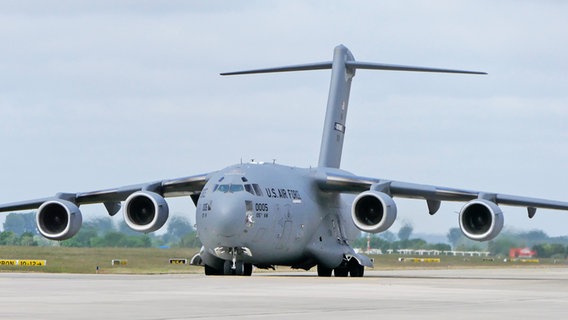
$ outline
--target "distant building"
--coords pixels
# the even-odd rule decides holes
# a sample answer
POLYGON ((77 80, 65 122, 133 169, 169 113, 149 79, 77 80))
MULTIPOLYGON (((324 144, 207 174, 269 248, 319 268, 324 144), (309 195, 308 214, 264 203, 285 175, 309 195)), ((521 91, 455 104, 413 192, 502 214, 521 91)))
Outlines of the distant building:
POLYGON ((511 259, 520 258, 532 258, 536 256, 536 251, 533 251, 529 248, 511 248, 510 251, 509 255, 511 259))

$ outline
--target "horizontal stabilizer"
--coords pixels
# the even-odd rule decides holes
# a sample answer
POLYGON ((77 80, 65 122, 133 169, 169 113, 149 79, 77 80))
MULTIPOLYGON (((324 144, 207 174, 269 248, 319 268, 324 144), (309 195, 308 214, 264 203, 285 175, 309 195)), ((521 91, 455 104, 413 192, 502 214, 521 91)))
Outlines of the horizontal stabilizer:
POLYGON ((425 72, 448 73, 471 74, 481 74, 479 75, 487 74, 486 72, 470 71, 449 69, 435 68, 424 67, 410 66, 387 64, 377 63, 373 63, 354 61, 346 61, 346 67, 354 67, 358 69, 388 70, 393 71, 402 71, 425 72))
MULTIPOLYGON (((445 73, 470 74, 475 74, 484 75, 488 73, 484 72, 438 68, 437 68, 388 64, 353 61, 345 61, 345 66, 349 68, 377 70, 398 71, 424 72, 445 73)), ((332 61, 324 62, 305 64, 268 68, 230 72, 220 73, 221 76, 234 75, 267 73, 284 72, 317 70, 328 69, 332 69, 332 61)))
POLYGON ((231 72, 221 73, 219 74, 223 76, 230 75, 252 74, 259 73, 267 73, 280 72, 301 71, 316 70, 327 69, 331 69, 332 65, 331 61, 325 62, 305 64, 288 66, 280 67, 268 68, 251 70, 231 72))

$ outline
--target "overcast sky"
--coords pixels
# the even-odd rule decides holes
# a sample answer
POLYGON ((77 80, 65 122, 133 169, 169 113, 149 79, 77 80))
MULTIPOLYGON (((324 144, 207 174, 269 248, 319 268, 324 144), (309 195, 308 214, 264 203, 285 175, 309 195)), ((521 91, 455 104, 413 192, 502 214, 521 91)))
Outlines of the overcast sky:
MULTIPOLYGON (((359 70, 353 82, 342 164, 342 168, 364 176, 568 201, 568 1, 293 1, 0 1, 0 89, 1 203, 51 196, 58 192, 79 192, 209 172, 252 158, 300 167, 317 166, 330 74, 329 70, 294 73, 220 77, 219 72, 331 60, 334 46, 347 45, 357 60, 486 71, 488 76, 434 74, 359 70)), ((413 223, 415 232, 444 233, 456 226, 461 203, 444 203, 438 215, 429 217, 424 201, 398 200, 399 218, 393 232, 405 221, 413 223)), ((568 235, 568 212, 539 210, 534 220, 528 220, 525 209, 505 207, 505 226, 520 230, 541 229, 551 235, 568 235)), ((194 207, 189 199, 174 199, 171 210, 194 218, 194 207)), ((104 214, 103 205, 85 206, 85 215, 104 214)))

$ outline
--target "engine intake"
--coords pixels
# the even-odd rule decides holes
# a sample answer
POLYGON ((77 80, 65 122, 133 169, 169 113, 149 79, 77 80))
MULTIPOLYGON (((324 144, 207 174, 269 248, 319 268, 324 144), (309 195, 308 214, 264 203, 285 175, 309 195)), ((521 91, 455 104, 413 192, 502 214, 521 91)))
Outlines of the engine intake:
POLYGON ((396 219, 397 213, 397 208, 393 199, 388 195, 384 193, 375 191, 367 191, 358 195, 354 200, 352 206, 352 218, 356 227, 362 231, 372 233, 377 233, 385 231, 390 228, 396 219))
POLYGON ((168 218, 169 210, 167 203, 163 197, 157 193, 145 191, 140 191, 132 194, 125 200, 124 215, 125 221, 130 228, 136 231, 143 232, 152 232, 158 230, 164 225, 168 218))
POLYGON ((82 216, 78 206, 71 202, 59 199, 45 202, 39 207, 36 217, 36 224, 41 235, 48 239, 55 240, 65 240, 71 238, 80 230, 82 223, 82 216))
POLYGON ((469 202, 464 205, 459 214, 459 224, 461 229, 465 236, 473 240, 480 241, 486 241, 494 239, 499 234, 503 227, 504 221, 504 217, 501 209, 493 202, 482 199, 477 199, 469 202))

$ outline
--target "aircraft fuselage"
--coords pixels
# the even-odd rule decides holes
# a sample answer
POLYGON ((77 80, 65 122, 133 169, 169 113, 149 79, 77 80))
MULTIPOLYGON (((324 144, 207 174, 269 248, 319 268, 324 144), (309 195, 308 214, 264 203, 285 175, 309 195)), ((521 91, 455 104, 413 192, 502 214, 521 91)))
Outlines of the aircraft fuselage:
MULTIPOLYGON (((318 263, 313 253, 318 248, 324 247, 335 253, 342 248, 348 240, 356 237, 358 232, 351 220, 350 216, 342 216, 349 213, 348 206, 337 193, 327 193, 320 190, 316 184, 317 169, 305 169, 266 163, 247 163, 228 167, 214 174, 205 186, 196 206, 196 225, 199 237, 207 253, 216 258, 227 261, 233 259, 259 266, 286 265, 307 269, 318 263)), ((334 264, 341 263, 334 260, 334 264)))

